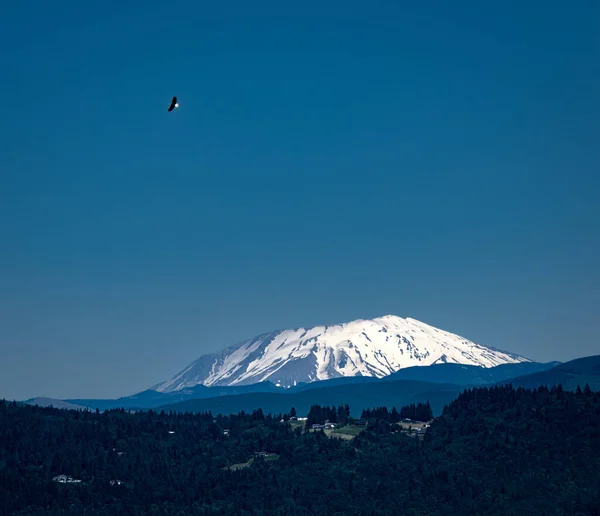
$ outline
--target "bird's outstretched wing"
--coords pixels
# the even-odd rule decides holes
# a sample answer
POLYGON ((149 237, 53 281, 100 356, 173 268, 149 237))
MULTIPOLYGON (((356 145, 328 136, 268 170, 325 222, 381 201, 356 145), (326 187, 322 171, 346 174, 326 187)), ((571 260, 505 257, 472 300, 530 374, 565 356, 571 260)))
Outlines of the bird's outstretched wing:
POLYGON ((177 98, 178 97, 174 96, 171 103, 170 108, 169 106, 168 110, 170 113, 175 107, 177 103, 177 98))

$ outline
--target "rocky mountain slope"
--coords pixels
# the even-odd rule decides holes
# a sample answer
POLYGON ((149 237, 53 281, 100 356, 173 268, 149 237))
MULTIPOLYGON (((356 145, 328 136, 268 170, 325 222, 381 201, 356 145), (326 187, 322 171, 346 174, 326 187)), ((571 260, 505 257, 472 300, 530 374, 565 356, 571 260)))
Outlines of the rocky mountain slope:
POLYGON ((341 377, 362 376, 381 378, 406 367, 450 363, 473 365, 487 368, 510 363, 531 362, 527 358, 487 347, 413 319, 390 315, 370 320, 358 320, 336 325, 284 330, 263 334, 230 347, 218 353, 203 355, 168 381, 155 385, 151 389, 161 392, 171 392, 198 385, 213 386, 241 386, 267 381, 286 388, 301 382, 311 382, 341 377))

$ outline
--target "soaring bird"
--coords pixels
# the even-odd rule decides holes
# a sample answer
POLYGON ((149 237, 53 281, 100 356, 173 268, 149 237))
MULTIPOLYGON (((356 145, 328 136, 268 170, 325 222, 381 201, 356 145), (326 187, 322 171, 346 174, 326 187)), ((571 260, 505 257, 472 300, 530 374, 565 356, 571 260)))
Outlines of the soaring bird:
POLYGON ((175 95, 172 99, 170 107, 168 109, 169 112, 173 111, 173 109, 179 107, 179 105, 177 102, 177 98, 175 95))

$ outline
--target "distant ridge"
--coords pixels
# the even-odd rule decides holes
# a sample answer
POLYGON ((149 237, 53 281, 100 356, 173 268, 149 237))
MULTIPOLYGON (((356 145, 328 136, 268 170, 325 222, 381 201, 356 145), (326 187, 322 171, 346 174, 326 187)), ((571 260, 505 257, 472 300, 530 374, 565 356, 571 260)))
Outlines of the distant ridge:
POLYGON ((437 384, 452 384, 461 386, 494 384, 505 379, 520 376, 525 373, 540 372, 554 367, 558 362, 546 363, 525 362, 514 364, 506 364, 490 368, 457 364, 438 364, 431 366, 417 366, 403 369, 396 373, 380 379, 373 377, 341 377, 316 382, 302 383, 288 389, 282 389, 269 382, 236 387, 222 386, 208 387, 201 385, 168 393, 147 390, 132 396, 109 400, 72 399, 66 400, 71 403, 88 406, 102 410, 112 408, 139 409, 155 408, 195 399, 206 399, 227 396, 233 398, 239 395, 277 393, 283 395, 293 394, 306 391, 332 387, 371 384, 401 380, 430 383, 435 390, 437 384))
POLYGON ((61 409, 80 410, 85 410, 89 409, 89 407, 71 403, 63 400, 56 399, 44 397, 36 397, 24 401, 25 404, 30 405, 36 405, 42 407, 52 407, 61 409))
POLYGON ((559 365, 551 369, 509 379, 502 381, 501 384, 511 384, 516 387, 532 388, 536 388, 540 386, 546 386, 550 388, 555 385, 560 385, 566 390, 575 391, 579 386, 582 390, 587 383, 593 391, 600 391, 600 355, 580 358, 559 365))
POLYGON ((535 388, 544 385, 549 387, 560 384, 567 390, 575 390, 578 386, 583 389, 587 383, 594 392, 600 390, 600 355, 573 360, 563 364, 552 362, 543 364, 530 362, 503 365, 489 368, 456 364, 440 364, 428 367, 419 366, 405 369, 381 379, 370 377, 348 377, 300 384, 289 389, 281 389, 268 382, 246 386, 232 387, 210 387, 200 386, 171 393, 161 393, 149 390, 132 396, 109 400, 57 400, 49 398, 33 398, 23 403, 68 408, 86 408, 105 410, 113 408, 137 409, 162 408, 168 410, 216 410, 225 413, 261 408, 265 411, 276 410, 295 402, 302 406, 316 402, 338 401, 342 396, 347 404, 354 405, 379 400, 380 405, 388 403, 392 406, 402 401, 432 401, 436 408, 466 388, 478 385, 500 385, 509 383, 516 387, 535 388))
POLYGON ((287 412, 294 407, 299 415, 306 415, 313 404, 332 406, 348 403, 353 417, 360 417, 362 409, 378 406, 400 407, 407 404, 429 401, 435 416, 440 415, 444 406, 452 401, 464 390, 464 386, 404 380, 388 381, 384 379, 372 382, 344 384, 313 388, 298 392, 258 393, 190 400, 158 407, 157 410, 181 412, 204 412, 209 411, 215 414, 231 414, 243 411, 250 412, 259 408, 265 413, 277 414, 287 412))
POLYGON ((427 367, 414 367, 402 369, 390 375, 388 379, 401 379, 427 381, 439 383, 451 383, 465 385, 482 385, 491 384, 516 377, 549 370, 562 363, 555 361, 547 363, 526 362, 509 364, 502 364, 492 368, 485 368, 461 364, 438 364, 427 367))
MULTIPOLYGON (((349 404, 353 414, 359 416, 362 409, 377 406, 397 407, 405 404, 430 401, 434 414, 439 416, 443 407, 467 388, 475 387, 475 383, 468 381, 465 386, 454 383, 435 383, 430 381, 399 379, 395 374, 382 379, 361 378, 338 379, 311 384, 281 393, 259 393, 208 399, 191 400, 161 407, 165 410, 201 412, 210 410, 214 414, 220 413, 227 414, 254 410, 260 408, 266 413, 284 412, 294 406, 300 415, 314 404, 329 405, 349 404)), ((565 390, 576 390, 577 386, 583 387, 587 383, 594 392, 600 390, 600 355, 579 359, 552 367, 553 363, 545 364, 510 364, 493 368, 494 373, 485 379, 480 385, 494 385, 511 384, 516 387, 535 388, 544 385, 549 386, 561 384, 565 390), (510 373, 510 367, 518 370, 519 366, 543 370, 515 378, 499 379, 510 373)), ((428 367, 410 368, 416 372, 420 370, 430 375, 436 368, 444 373, 437 378, 442 380, 449 374, 456 375, 458 370, 467 370, 464 380, 473 379, 472 372, 477 368, 452 364, 445 364, 428 367)))

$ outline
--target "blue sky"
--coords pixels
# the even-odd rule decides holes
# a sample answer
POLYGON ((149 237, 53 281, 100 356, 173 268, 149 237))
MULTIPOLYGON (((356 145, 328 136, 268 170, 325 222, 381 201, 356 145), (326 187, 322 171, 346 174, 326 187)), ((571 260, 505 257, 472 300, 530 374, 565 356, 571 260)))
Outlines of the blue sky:
POLYGON ((484 5, 480 2, 303 2, 293 6, 274 1, 182 2, 10 2, 0 10, 1 71, 0 166, 0 395, 9 398, 127 395, 165 379, 202 354, 272 329, 333 323, 388 314, 413 317, 484 344, 514 351, 539 361, 566 360, 599 352, 597 324, 600 302, 600 39, 598 2, 515 1, 484 5), (173 94, 182 104, 173 114, 165 111, 173 94))

